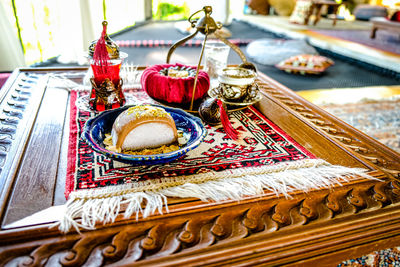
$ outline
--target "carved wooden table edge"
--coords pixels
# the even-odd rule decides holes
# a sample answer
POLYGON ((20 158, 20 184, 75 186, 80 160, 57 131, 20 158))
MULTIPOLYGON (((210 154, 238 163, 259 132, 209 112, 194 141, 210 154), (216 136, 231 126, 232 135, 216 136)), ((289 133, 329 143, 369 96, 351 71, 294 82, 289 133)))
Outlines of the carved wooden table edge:
POLYGON ((262 80, 267 82, 268 86, 262 85, 262 92, 270 97, 275 99, 292 110, 294 115, 299 117, 317 131, 322 133, 328 138, 346 149, 352 154, 361 159, 370 163, 373 168, 381 170, 391 177, 397 180, 400 179, 400 155, 391 149, 381 144, 375 139, 370 137, 349 125, 313 104, 304 99, 289 89, 261 73, 259 75, 262 80))
MULTIPOLYGON (((261 89, 265 97, 283 107, 294 116, 337 145, 370 169, 370 174, 383 181, 356 179, 339 187, 305 192, 295 192, 292 198, 288 199, 270 194, 247 198, 241 201, 226 201, 222 203, 203 203, 199 200, 177 203, 170 206, 170 214, 156 215, 136 221, 132 219, 120 220, 111 225, 101 226, 95 231, 84 231, 80 234, 74 233, 61 235, 56 228, 49 229, 47 224, 0 231, 0 263, 14 262, 29 266, 44 265, 53 262, 68 266, 78 266, 88 262, 104 264, 152 266, 175 265, 254 265, 258 264, 279 265, 299 265, 325 262, 330 264, 374 250, 399 244, 400 222, 399 197, 399 155, 303 99, 288 89, 264 75, 260 73, 261 89)), ((43 69, 42 71, 50 71, 54 69, 43 69)))

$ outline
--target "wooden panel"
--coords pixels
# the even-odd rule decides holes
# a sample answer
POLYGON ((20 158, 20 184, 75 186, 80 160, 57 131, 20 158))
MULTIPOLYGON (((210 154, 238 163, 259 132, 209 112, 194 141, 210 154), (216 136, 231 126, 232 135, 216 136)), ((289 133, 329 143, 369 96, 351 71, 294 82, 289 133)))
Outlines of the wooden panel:
POLYGON ((29 140, 25 150, 23 159, 18 171, 17 176, 3 224, 8 224, 23 218, 48 207, 52 206, 54 193, 55 182, 59 161, 59 155, 61 142, 63 131, 66 106, 69 94, 67 90, 47 87, 46 93, 42 102, 29 140))
MULTIPOLYGON (((263 74, 260 74, 261 78, 267 84, 261 86, 264 93, 275 102, 286 110, 282 113, 277 113, 279 117, 274 117, 278 125, 298 139, 307 138, 301 134, 307 128, 302 125, 294 129, 286 122, 291 119, 289 114, 298 118, 320 135, 334 144, 341 149, 345 153, 355 158, 371 169, 380 169, 395 178, 400 180, 400 155, 394 151, 378 142, 376 139, 368 136, 318 107, 310 103, 287 88, 263 74)), ((329 158, 330 150, 320 146, 317 152, 316 149, 321 139, 319 138, 307 144, 307 142, 302 144, 307 147, 312 147, 311 151, 317 155, 324 154, 321 158, 325 159, 329 158)), ((348 164, 346 160, 341 160, 342 155, 337 154, 333 157, 344 165, 348 164)), ((268 113, 268 106, 262 105, 258 107, 268 113)))
POLYGON ((64 195, 65 190, 66 178, 67 173, 66 166, 64 163, 68 161, 68 157, 67 155, 68 151, 69 133, 69 123, 70 119, 69 108, 70 104, 68 100, 66 114, 64 125, 64 133, 62 139, 60 150, 60 155, 59 162, 60 162, 56 180, 55 190, 54 195, 54 201, 53 205, 62 205, 66 202, 65 193, 64 195))
POLYGON ((343 165, 351 167, 366 167, 363 163, 349 154, 343 153, 343 149, 339 147, 328 139, 310 127, 303 127, 304 121, 294 116, 288 116, 284 108, 266 95, 261 102, 256 107, 262 112, 272 121, 287 133, 300 144, 316 156, 325 160, 333 164, 343 165))
POLYGON ((42 75, 37 75, 33 73, 22 73, 15 71, 12 77, 15 77, 15 81, 6 84, 13 86, 4 88, 5 95, 2 95, 2 100, 0 104, 0 183, 0 212, 2 218, 6 204, 13 185, 20 162, 36 116, 38 108, 41 102, 48 78, 42 75))

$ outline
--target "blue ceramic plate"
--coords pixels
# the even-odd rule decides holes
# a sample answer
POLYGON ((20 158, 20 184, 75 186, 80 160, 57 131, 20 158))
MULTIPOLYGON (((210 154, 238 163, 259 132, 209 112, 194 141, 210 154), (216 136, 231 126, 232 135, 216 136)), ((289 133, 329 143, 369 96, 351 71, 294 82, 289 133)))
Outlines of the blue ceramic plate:
POLYGON ((103 154, 116 160, 131 164, 140 165, 162 164, 178 158, 184 155, 189 151, 200 145, 207 133, 207 131, 199 118, 195 117, 180 109, 154 105, 155 106, 161 107, 171 114, 175 122, 177 129, 183 131, 188 140, 187 144, 178 150, 169 153, 149 155, 134 155, 119 153, 105 149, 103 142, 106 133, 110 133, 114 122, 118 115, 132 106, 126 106, 111 110, 104 111, 95 117, 88 120, 85 125, 82 136, 87 143, 97 152, 103 154))

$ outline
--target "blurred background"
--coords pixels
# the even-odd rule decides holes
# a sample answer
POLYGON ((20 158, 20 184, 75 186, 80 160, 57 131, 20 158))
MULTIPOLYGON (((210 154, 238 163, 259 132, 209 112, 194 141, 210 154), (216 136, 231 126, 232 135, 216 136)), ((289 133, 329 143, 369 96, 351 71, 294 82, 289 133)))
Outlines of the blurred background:
MULTIPOLYGON (((57 57, 60 63, 82 62, 81 54, 87 50, 88 44, 99 37, 102 29, 101 22, 106 18, 109 22, 107 33, 112 35, 130 29, 136 25, 149 21, 171 21, 186 20, 194 12, 200 9, 205 5, 212 5, 214 9, 213 16, 221 22, 226 23, 229 16, 236 12, 229 7, 232 7, 241 14, 244 10, 245 0, 209 1, 171 0, 103 0, 40 0, 1 0, 0 19, 1 23, 8 26, 6 31, 12 31, 12 35, 22 48, 23 56, 26 65, 36 64, 57 57)), ((8 50, 13 50, 12 45, 8 45, 8 50)))
MULTIPOLYGON (((35 66, 43 62, 56 59, 58 63, 68 64, 70 63, 85 64, 86 60, 82 55, 92 41, 98 38, 102 29, 101 22, 105 19, 109 20, 108 33, 113 36, 148 22, 173 21, 186 20, 191 14, 206 5, 211 5, 213 9, 213 17, 225 25, 229 25, 232 19, 248 14, 267 15, 290 16, 296 7, 296 0, 223 0, 219 1, 199 0, 94 0, 0 0, 0 29, 2 33, 0 41, 0 51, 3 55, 0 71, 10 71, 19 66, 35 66), (4 62, 11 62, 4 68, 4 62)), ((341 4, 339 15, 342 19, 353 19, 357 8, 367 6, 374 7, 378 6, 384 8, 388 15, 400 9, 400 0, 331 0, 341 4)))

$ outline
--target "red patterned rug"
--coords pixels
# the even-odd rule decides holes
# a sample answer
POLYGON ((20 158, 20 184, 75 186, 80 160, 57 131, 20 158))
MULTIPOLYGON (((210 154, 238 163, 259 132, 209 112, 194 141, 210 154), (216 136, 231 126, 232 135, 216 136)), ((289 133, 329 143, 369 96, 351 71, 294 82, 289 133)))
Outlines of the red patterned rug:
MULTIPOLYGON (((230 169, 254 167, 305 159, 313 159, 317 158, 306 150, 265 117, 252 107, 232 114, 230 119, 237 121, 235 125, 241 134, 242 138, 240 143, 231 140, 224 132, 222 128, 213 128, 207 125, 208 134, 202 146, 180 159, 163 165, 152 165, 134 166, 116 161, 94 152, 87 143, 80 138, 84 124, 94 113, 76 108, 74 103, 77 98, 77 92, 73 91, 71 97, 72 109, 71 124, 68 175, 66 191, 66 197, 74 190, 97 188, 134 182, 138 182, 165 177, 176 177, 208 172, 217 172, 230 169)), ((136 91, 135 96, 141 99, 141 103, 146 102, 143 91, 136 91)), ((148 97, 147 102, 152 102, 148 97)), ((84 93, 80 93, 82 98, 84 93)))
MULTIPOLYGON (((112 222, 119 213, 121 204, 128 204, 124 215, 129 217, 133 214, 147 216, 157 211, 162 213, 166 203, 166 197, 196 197, 203 200, 212 200, 239 199, 245 196, 262 194, 264 190, 286 195, 295 190, 307 191, 340 183, 346 175, 355 174, 366 177, 363 170, 334 166, 314 156, 254 108, 250 107, 243 110, 230 113, 230 119, 233 125, 240 133, 240 141, 233 141, 227 136, 222 127, 212 127, 207 125, 208 134, 200 146, 179 159, 166 164, 134 166, 116 161, 94 152, 80 137, 85 123, 94 113, 76 107, 76 102, 88 93, 81 91, 71 91, 71 102, 70 136, 66 188, 67 203, 65 217, 60 223, 60 229, 67 232, 71 226, 93 229, 98 221, 112 222), (74 218, 82 218, 79 223, 74 218), (146 206, 142 206, 145 200, 146 206)), ((134 97, 136 103, 152 102, 142 90, 133 89, 125 93, 134 97)))

